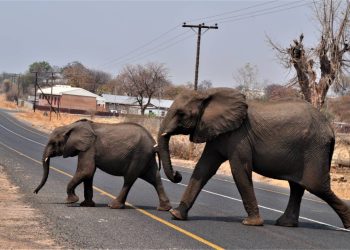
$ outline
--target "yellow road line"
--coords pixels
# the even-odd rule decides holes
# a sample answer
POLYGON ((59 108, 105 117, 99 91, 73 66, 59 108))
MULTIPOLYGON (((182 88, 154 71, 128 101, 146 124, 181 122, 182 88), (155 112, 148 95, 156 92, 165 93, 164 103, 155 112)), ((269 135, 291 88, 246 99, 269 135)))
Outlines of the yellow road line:
MULTIPOLYGON (((282 192, 269 189, 262 188, 258 187, 254 187, 254 189, 262 190, 265 191, 273 193, 281 194, 282 195, 289 196, 289 194, 282 192)), ((42 136, 45 137, 45 136, 28 129, 16 123, 4 116, 2 116, 6 119, 10 122, 11 122, 15 125, 24 129, 28 131, 42 136)), ((327 203, 323 201, 305 197, 303 197, 303 200, 306 200, 324 204, 328 204, 327 203)), ((235 182, 215 177, 212 178, 220 181, 227 182, 235 184, 235 182)), ((27 139, 31 141, 33 141, 33 140, 30 139, 22 136, 10 130, 9 131, 16 134, 19 136, 27 139)), ((184 170, 182 171, 190 174, 193 172, 184 170)), ((44 146, 46 145, 34 141, 35 142, 39 144, 40 145, 44 146)), ((164 180, 168 181, 167 179, 161 178, 164 180)), ((0 114, 1 116, 1 112, 0 114)))
MULTIPOLYGON (((214 249, 222 250, 223 248, 199 236, 192 233, 165 220, 150 213, 143 209, 137 207, 129 203, 125 203, 134 209, 139 212, 173 229, 197 241, 214 249)), ((26 155, 19 151, 0 142, 0 144, 9 149, 39 164, 41 164, 41 162, 26 155)), ((113 195, 95 186, 92 187, 101 194, 109 197, 113 199, 117 198, 113 195)), ((57 172, 69 177, 73 177, 73 176, 66 172, 52 166, 50 166, 51 169, 57 172)))

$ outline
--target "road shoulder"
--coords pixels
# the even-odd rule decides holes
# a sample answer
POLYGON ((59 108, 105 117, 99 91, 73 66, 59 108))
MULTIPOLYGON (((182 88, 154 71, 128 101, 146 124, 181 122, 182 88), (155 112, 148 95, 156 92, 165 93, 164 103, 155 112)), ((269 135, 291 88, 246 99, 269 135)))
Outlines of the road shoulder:
POLYGON ((6 249, 57 249, 61 248, 53 239, 49 234, 44 222, 43 217, 38 210, 34 208, 28 203, 24 201, 24 195, 19 191, 19 187, 11 183, 10 179, 5 172, 3 167, 0 165, 0 219, 1 223, 0 228, 0 247, 6 249))

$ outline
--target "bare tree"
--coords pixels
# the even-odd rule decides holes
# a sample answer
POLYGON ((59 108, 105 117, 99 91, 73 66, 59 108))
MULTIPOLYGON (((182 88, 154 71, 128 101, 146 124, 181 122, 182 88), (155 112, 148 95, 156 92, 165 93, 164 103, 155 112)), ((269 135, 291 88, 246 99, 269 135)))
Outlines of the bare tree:
MULTIPOLYGON (((201 81, 198 85, 197 90, 200 91, 204 91, 209 89, 212 88, 213 84, 212 84, 211 80, 205 80, 201 81)), ((188 89, 194 89, 194 84, 191 82, 187 82, 185 86, 188 89)))
POLYGON ((268 37, 268 41, 277 52, 277 56, 286 68, 290 68, 294 67, 296 71, 296 75, 290 82, 291 85, 298 84, 305 100, 311 103, 315 107, 319 109, 323 106, 329 88, 333 85, 337 88, 342 88, 342 78, 345 72, 349 72, 350 65, 349 54, 350 25, 349 21, 350 5, 350 1, 332 0, 314 1, 314 12, 320 27, 320 39, 317 45, 313 48, 305 48, 303 41, 304 36, 302 33, 297 40, 296 38, 288 49, 283 48, 275 43, 268 37))
POLYGON ((103 91, 103 86, 109 83, 109 82, 112 78, 110 74, 100 70, 89 70, 90 78, 91 82, 90 89, 93 93, 101 94, 99 93, 103 91))
POLYGON ((249 99, 254 99, 261 98, 263 95, 263 91, 257 89, 258 85, 258 69, 256 65, 251 65, 250 63, 246 63, 245 65, 237 70, 236 74, 233 75, 234 80, 239 84, 239 86, 235 88, 237 89, 241 92, 249 99))
POLYGON ((145 65, 128 65, 124 67, 122 71, 118 76, 118 80, 121 84, 125 93, 130 96, 135 96, 139 105, 141 109, 141 114, 144 115, 146 109, 150 104, 151 98, 159 96, 162 92, 165 86, 169 85, 168 76, 168 71, 163 64, 149 63, 145 65))
POLYGON ((258 86, 258 82, 257 78, 258 74, 258 69, 256 65, 251 65, 250 63, 246 63, 245 65, 237 70, 236 74, 233 75, 234 80, 240 85, 243 92, 246 91, 248 91, 254 89, 258 86))

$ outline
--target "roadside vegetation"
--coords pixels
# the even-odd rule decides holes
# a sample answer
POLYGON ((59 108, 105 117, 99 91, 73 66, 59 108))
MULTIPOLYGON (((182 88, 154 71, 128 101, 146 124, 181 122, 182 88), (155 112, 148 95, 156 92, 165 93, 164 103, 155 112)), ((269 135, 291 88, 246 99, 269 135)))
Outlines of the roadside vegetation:
MULTIPOLYGON (((336 194, 345 199, 350 199, 350 135, 341 137, 337 136, 336 151, 335 149, 331 171, 332 181, 332 188, 336 194)), ((15 113, 15 117, 42 131, 49 133, 56 127, 68 124, 83 118, 91 118, 90 116, 75 115, 62 113, 58 118, 54 116, 51 121, 45 112, 39 111, 33 112, 32 110, 21 107, 17 107, 16 102, 11 101, 7 101, 4 94, 0 96, 0 108, 14 110, 18 110, 21 112, 15 113)), ((187 136, 173 136, 170 142, 170 150, 175 163, 184 166, 192 168, 198 160, 201 154, 205 144, 191 144, 187 136)), ((101 117, 96 116, 91 119, 95 122, 109 123, 132 122, 138 123, 148 129, 156 139, 161 120, 155 117, 137 116, 101 117)), ((254 179, 258 181, 263 181, 275 185, 288 187, 288 183, 285 181, 274 180, 255 174, 254 179)), ((231 175, 231 171, 228 162, 223 163, 218 172, 220 174, 227 175, 231 175)), ((337 106, 347 105, 348 98, 341 97, 330 101, 329 107, 335 102, 337 106)), ((338 117, 338 115, 332 113, 332 117, 338 117)), ((331 107, 329 110, 332 111, 331 107)))

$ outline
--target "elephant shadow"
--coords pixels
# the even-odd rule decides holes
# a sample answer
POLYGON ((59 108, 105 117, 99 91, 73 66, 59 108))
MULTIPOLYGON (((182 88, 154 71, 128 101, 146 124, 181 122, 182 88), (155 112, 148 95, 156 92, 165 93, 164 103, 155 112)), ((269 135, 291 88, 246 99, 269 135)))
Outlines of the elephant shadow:
MULTIPOLYGON (((40 204, 55 205, 65 205, 67 207, 78 208, 82 208, 79 203, 74 203, 68 204, 64 202, 44 202, 40 204)), ((108 207, 108 204, 104 203, 97 203, 96 202, 95 207, 108 207)))
MULTIPOLYGON (((189 220, 194 221, 211 221, 233 223, 241 223, 244 218, 239 216, 216 216, 212 217, 206 216, 191 216, 190 215, 189 220)), ((317 230, 323 230, 330 231, 337 230, 326 225, 319 224, 310 222, 306 222, 301 221, 299 224, 298 228, 317 230)), ((264 222, 264 226, 272 226, 282 228, 289 228, 287 227, 282 227, 275 225, 276 221, 274 220, 266 220, 265 218, 264 222)))

